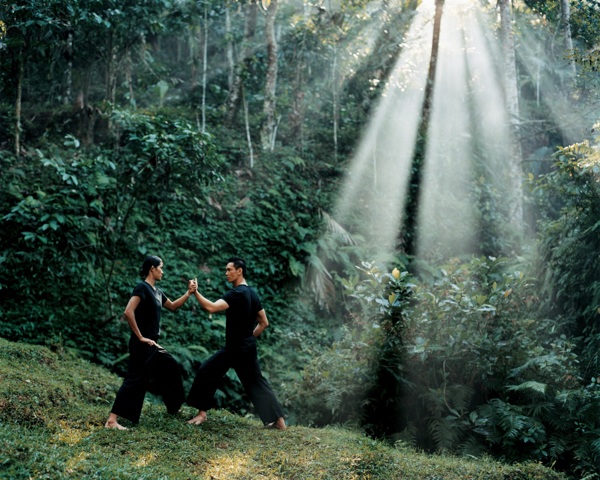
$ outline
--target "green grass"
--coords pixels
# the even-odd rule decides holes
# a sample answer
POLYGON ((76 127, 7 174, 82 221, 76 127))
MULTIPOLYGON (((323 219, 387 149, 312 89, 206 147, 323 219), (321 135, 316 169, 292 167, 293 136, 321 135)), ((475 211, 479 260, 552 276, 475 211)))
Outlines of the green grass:
POLYGON ((42 347, 13 343, 0 339, 0 479, 52 479, 75 478, 122 479, 315 479, 490 480, 558 480, 564 477, 537 464, 504 465, 491 460, 425 455, 406 448, 399 449, 356 432, 334 427, 321 429, 293 426, 283 432, 264 429, 259 421, 234 415, 224 410, 211 411, 207 422, 200 427, 187 425, 186 421, 195 411, 185 406, 177 416, 168 416, 162 404, 145 403, 140 424, 124 432, 102 428, 122 379, 101 368, 64 353, 59 354, 42 347))

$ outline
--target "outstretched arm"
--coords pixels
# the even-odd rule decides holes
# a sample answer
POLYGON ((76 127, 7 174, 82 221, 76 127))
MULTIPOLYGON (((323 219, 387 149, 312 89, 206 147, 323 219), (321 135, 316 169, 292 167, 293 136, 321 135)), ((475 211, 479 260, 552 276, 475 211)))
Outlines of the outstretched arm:
POLYGON ((258 311, 257 320, 257 324, 255 328, 254 327, 253 336, 258 338, 261 334, 269 325, 265 310, 264 309, 259 312, 258 311))
POLYGON ((198 301, 203 309, 210 313, 215 313, 223 311, 229 308, 229 305, 222 299, 220 299, 215 302, 210 301, 203 296, 196 290, 194 293, 195 296, 198 301))
POLYGON ((190 298, 197 287, 194 280, 188 280, 188 289, 186 293, 173 302, 169 299, 164 303, 164 307, 171 311, 175 311, 180 307, 190 298))

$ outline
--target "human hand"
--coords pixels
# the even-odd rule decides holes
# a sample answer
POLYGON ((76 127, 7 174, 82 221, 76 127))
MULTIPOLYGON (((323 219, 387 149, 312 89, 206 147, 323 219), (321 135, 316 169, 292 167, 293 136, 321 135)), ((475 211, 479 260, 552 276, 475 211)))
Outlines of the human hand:
POLYGON ((155 346, 159 347, 158 343, 151 339, 145 337, 141 337, 140 340, 140 342, 145 343, 150 346, 155 346))
POLYGON ((190 295, 191 295, 197 291, 197 286, 198 288, 197 282, 197 278, 188 281, 188 291, 190 295))

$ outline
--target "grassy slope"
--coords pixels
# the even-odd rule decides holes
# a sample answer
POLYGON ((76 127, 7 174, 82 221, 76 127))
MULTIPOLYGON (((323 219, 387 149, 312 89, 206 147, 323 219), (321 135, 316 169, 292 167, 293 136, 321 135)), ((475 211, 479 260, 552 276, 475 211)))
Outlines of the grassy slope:
POLYGON ((285 432, 265 430, 258 421, 233 415, 223 410, 211 412, 207 423, 200 427, 189 426, 184 422, 194 412, 186 406, 177 417, 168 416, 162 405, 146 403, 140 425, 127 431, 106 430, 103 425, 121 380, 103 369, 65 354, 54 353, 45 348, 9 342, 0 338, 0 478, 81 478, 256 479, 426 479, 430 480, 475 479, 549 480, 563 477, 538 465, 504 465, 485 460, 468 460, 451 457, 431 456, 393 448, 384 443, 341 428, 316 429, 303 427, 291 427, 285 432))

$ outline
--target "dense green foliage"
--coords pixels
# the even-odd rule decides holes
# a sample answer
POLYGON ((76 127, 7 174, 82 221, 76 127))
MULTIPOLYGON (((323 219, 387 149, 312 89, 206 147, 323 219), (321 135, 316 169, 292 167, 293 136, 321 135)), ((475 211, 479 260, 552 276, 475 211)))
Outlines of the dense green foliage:
MULTIPOLYGON (((266 149, 264 139, 269 58, 264 29, 269 2, 204 1, 18 0, 0 6, 0 338, 49 346, 60 355, 20 344, 0 348, 0 427, 9 449, 0 460, 17 478, 71 475, 114 477, 143 476, 241 476, 244 468, 270 478, 299 478, 310 468, 314 478, 552 478, 555 474, 537 465, 506 467, 480 460, 474 464, 451 457, 417 457, 400 446, 408 443, 425 451, 539 462, 565 471, 574 478, 600 477, 599 316, 600 302, 598 144, 585 137, 598 114, 598 4, 585 0, 571 2, 574 52, 562 49, 560 3, 533 0, 514 6, 524 168, 530 175, 525 229, 536 237, 519 243, 507 226, 505 159, 485 153, 494 139, 483 134, 485 117, 472 104, 467 143, 475 162, 467 188, 477 214, 457 228, 453 218, 438 219, 447 236, 460 227, 478 238, 462 258, 448 258, 442 244, 427 259, 410 257, 400 249, 380 259, 376 227, 362 237, 333 216, 336 198, 365 128, 396 67, 418 5, 410 0, 395 2, 280 0, 276 23, 277 57, 276 121, 266 149), (257 288, 272 324, 259 341, 262 366, 284 404, 290 424, 318 425, 345 424, 397 444, 402 454, 381 443, 335 429, 316 431, 293 427, 283 449, 278 436, 265 433, 268 455, 256 447, 255 422, 219 411, 214 425, 195 432, 164 416, 159 405, 147 404, 148 425, 128 434, 99 430, 118 384, 126 365, 129 328, 121 317, 145 254, 157 254, 165 260, 165 277, 160 286, 173 301, 185 292, 188 278, 198 278, 202 293, 214 300, 228 287, 223 274, 224 260, 233 253, 247 258, 250 284, 257 288), (155 425, 160 422, 169 438, 188 454, 182 464, 162 442, 155 425), (551 45, 547 52, 530 52, 528 44, 551 45), (571 77, 566 59, 576 59, 577 76, 571 77), (25 384, 17 377, 30 367, 32 381, 25 384), (100 371, 74 358, 87 359, 106 368, 100 371), (129 461, 114 464, 123 452, 129 461)), ((199 364, 224 341, 224 317, 206 315, 193 300, 176 312, 163 314, 161 343, 179 360, 187 386, 199 364)), ((236 413, 252 415, 249 403, 232 373, 223 382, 217 405, 236 413)), ((379 209, 391 193, 377 190, 377 200, 353 199, 355 211, 379 209)), ((372 171, 361 179, 370 188, 372 171)))
POLYGON ((582 374, 586 381, 594 380, 600 370, 598 321, 600 300, 600 266, 597 253, 600 248, 598 232, 600 228, 600 160, 596 142, 586 142, 559 149, 555 156, 556 162, 554 171, 540 178, 533 186, 533 192, 540 203, 542 212, 539 272, 552 314, 563 321, 572 336, 578 339, 582 362, 582 374))
POLYGON ((366 265, 360 275, 345 283, 354 320, 344 336, 306 368, 303 381, 294 388, 293 397, 306 410, 309 422, 320 425, 332 422, 359 424, 395 439, 401 439, 428 451, 447 451, 472 455, 493 454, 511 462, 530 458, 576 472, 583 477, 596 474, 600 451, 597 440, 600 414, 600 387, 596 381, 585 383, 578 381, 579 367, 575 344, 565 336, 560 322, 539 315, 543 310, 535 281, 505 259, 481 258, 465 263, 457 260, 430 273, 430 280, 418 281, 397 269, 390 274, 373 265, 366 265), (380 415, 374 417, 371 411, 373 404, 380 415))
POLYGON ((106 430, 102 427, 110 402, 120 382, 118 377, 64 352, 54 353, 45 348, 11 343, 0 339, 0 431, 2 442, 0 453, 0 476, 5 479, 72 478, 185 478, 356 479, 423 479, 440 478, 461 480, 466 477, 475 479, 560 480, 562 476, 537 464, 506 465, 486 459, 468 460, 447 456, 431 457, 400 445, 396 448, 358 433, 336 428, 317 429, 293 426, 284 432, 265 430, 258 420, 233 415, 225 410, 213 411, 209 421, 199 428, 184 423, 193 411, 187 407, 178 415, 168 416, 162 405, 146 402, 140 425, 127 431, 106 430))
MULTIPOLYGON (((223 70, 215 69, 206 93, 211 134, 199 130, 198 44, 194 48, 201 13, 210 13, 199 26, 223 36, 223 4, 198 6, 193 2, 149 2, 130 4, 98 1, 84 5, 73 2, 21 2, 2 7, 0 44, 7 54, 2 56, 1 160, 5 187, 0 192, 2 219, 0 294, 0 334, 6 338, 67 348, 121 373, 125 366, 128 326, 119 320, 144 254, 158 254, 165 260, 166 276, 161 286, 172 300, 183 293, 187 279, 198 277, 204 293, 214 299, 228 287, 222 275, 223 261, 231 254, 244 255, 250 266, 249 280, 259 290, 273 327, 264 335, 264 363, 276 383, 295 380, 315 347, 328 343, 341 320, 334 317, 328 326, 316 321, 316 305, 295 290, 307 271, 305 260, 320 251, 321 212, 328 206, 341 166, 306 148, 318 131, 297 132, 298 146, 256 153, 256 164, 250 167, 245 136, 238 117, 227 127, 219 103, 225 101, 223 70), (20 125, 14 129, 19 68, 27 64, 20 125), (18 129, 22 142, 17 156, 10 150, 18 129)), ((174 315, 165 314, 161 341, 181 362, 187 381, 201 360, 223 342, 223 319, 211 318, 190 304, 174 315)), ((307 69, 328 63, 328 53, 314 53, 330 41, 319 36, 316 24, 296 19, 298 29, 282 52, 303 56, 307 69), (296 34, 315 47, 311 52, 305 43, 295 48, 296 34)), ((248 60, 244 76, 253 138, 258 130, 262 75, 261 51, 248 60)), ((247 408, 238 384, 228 379, 224 387, 229 407, 243 411, 247 408)), ((318 106, 312 105, 306 119, 329 127, 318 106)), ((213 43, 211 57, 224 56, 222 41, 213 43)), ((236 11, 237 22, 244 22, 242 11, 236 11)), ((330 35, 344 35, 334 27, 330 35)))
MULTIPOLYGON (((235 253, 245 256, 251 265, 250 280, 259 288, 276 329, 282 311, 291 316, 305 307, 278 295, 278 289, 289 282, 290 271, 302 275, 302 260, 310 249, 310 242, 318 230, 318 205, 305 194, 300 178, 292 183, 289 178, 296 168, 304 171, 305 180, 314 174, 298 160, 271 171, 267 166, 240 172, 245 179, 234 182, 220 177, 224 162, 208 135, 201 135, 181 121, 172 123, 164 118, 118 113, 113 118, 120 131, 121 145, 114 149, 81 150, 72 138, 66 139, 71 151, 36 150, 32 155, 16 162, 10 154, 4 158, 10 189, 1 192, 6 209, 3 259, 1 336, 78 350, 81 355, 122 371, 129 328, 124 323, 117 323, 135 281, 135 275, 144 254, 156 253, 165 259, 167 275, 162 287, 173 300, 185 291, 187 279, 197 277, 206 295, 216 299, 227 287, 222 275, 224 258, 235 253), (261 178, 263 189, 251 189, 251 180, 261 178), (10 274, 16 270, 27 274, 15 278, 10 274), (41 291, 33 285, 44 285, 41 291)), ((162 342, 173 351, 184 367, 186 377, 192 376, 199 361, 224 341, 223 321, 216 317, 212 323, 193 306, 193 311, 166 315, 162 342)), ((283 362, 303 353, 295 351, 298 338, 308 331, 310 325, 299 325, 280 341, 284 343, 276 361, 283 362)), ((323 335, 321 328, 314 328, 312 335, 323 335)))
MULTIPOLYGON (((113 326, 122 310, 123 294, 132 287, 126 271, 135 271, 136 266, 122 261, 155 250, 168 257, 168 253, 161 248, 167 237, 178 236, 175 226, 180 215, 193 209, 187 206, 199 201, 204 181, 211 181, 222 164, 209 138, 180 122, 172 122, 142 115, 115 115, 114 120, 121 130, 122 145, 109 149, 103 148, 81 151, 76 139, 68 137, 61 148, 38 148, 29 156, 16 160, 10 155, 3 156, 3 168, 10 187, 2 192, 2 202, 7 212, 3 218, 5 230, 3 256, 5 271, 1 281, 3 301, 2 336, 46 343, 63 343, 67 347, 90 351, 88 345, 98 344, 94 352, 108 354, 123 337, 113 326), (27 316, 23 317, 23 305, 28 305, 27 316), (22 272, 18 277, 10 274, 16 271, 22 272)), ((182 244, 181 248, 190 251, 194 244, 182 244)), ((109 364, 113 358, 96 358, 109 364)))

